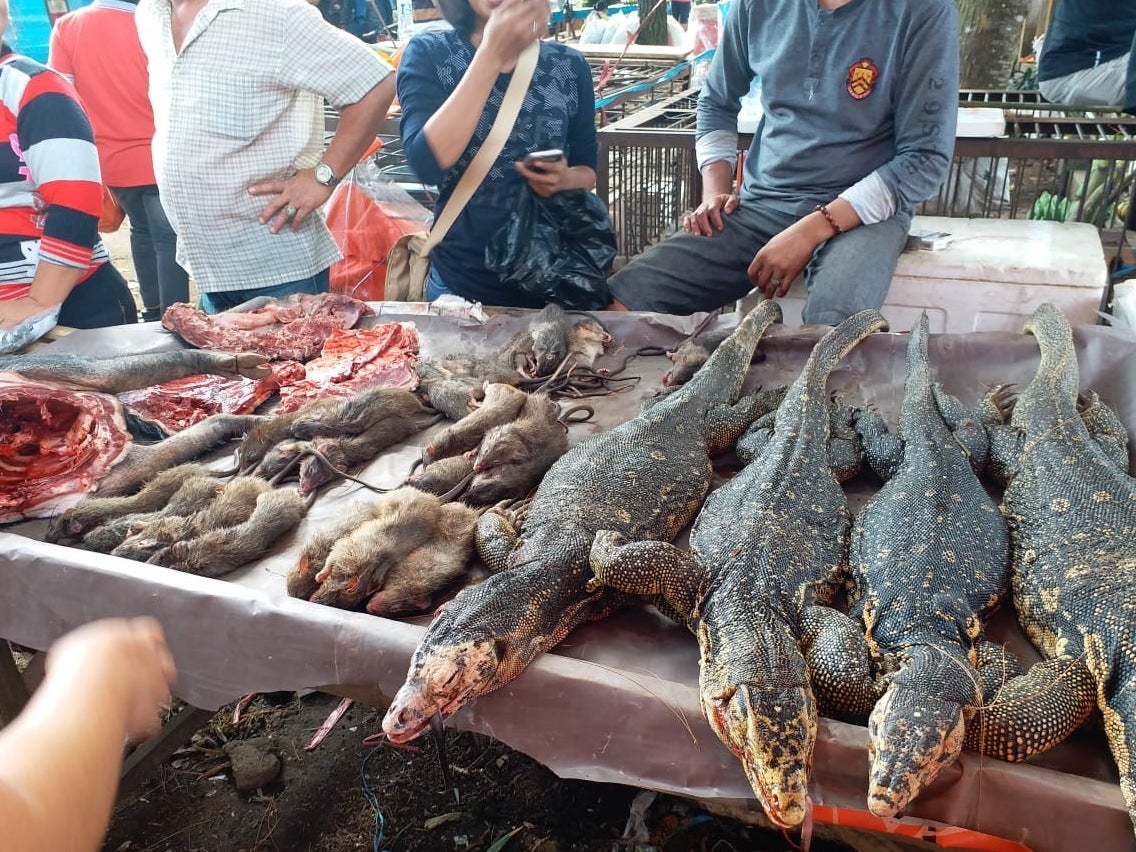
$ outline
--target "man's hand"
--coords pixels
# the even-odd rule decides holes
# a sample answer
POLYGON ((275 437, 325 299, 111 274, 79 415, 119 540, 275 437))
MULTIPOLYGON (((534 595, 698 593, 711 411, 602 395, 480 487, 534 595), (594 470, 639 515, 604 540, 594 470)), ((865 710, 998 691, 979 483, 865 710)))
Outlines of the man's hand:
POLYGON ((328 201, 333 189, 315 181, 314 169, 298 170, 291 178, 252 185, 247 191, 254 196, 270 195, 274 196, 263 209, 259 217, 260 224, 269 224, 269 230, 275 234, 290 222, 293 231, 298 231, 308 216, 328 201))
POLYGON ((710 196, 703 201, 695 211, 685 214, 683 221, 683 228, 688 232, 704 236, 712 236, 715 231, 721 231, 724 226, 724 217, 730 214, 736 210, 740 201, 738 195, 731 193, 719 193, 710 196))
POLYGON ((819 243, 815 240, 808 227, 803 227, 801 222, 797 222, 776 235, 756 254, 747 271, 748 281, 767 298, 782 297, 788 292, 792 283, 807 265, 819 243))
POLYGON ((569 171, 565 158, 554 161, 545 161, 530 165, 521 160, 514 163, 517 170, 525 179, 533 191, 538 195, 546 198, 564 189, 569 171))
MULTIPOLYGON (((169 699, 170 688, 176 677, 176 670, 159 622, 149 617, 126 619, 103 619, 78 628, 57 641, 49 650, 46 667, 48 677, 73 688, 78 684, 89 684, 90 688, 121 702, 127 732, 133 738, 140 738, 157 731, 160 725, 159 707, 169 699)), ((75 695, 82 695, 82 690, 75 689, 75 695)))

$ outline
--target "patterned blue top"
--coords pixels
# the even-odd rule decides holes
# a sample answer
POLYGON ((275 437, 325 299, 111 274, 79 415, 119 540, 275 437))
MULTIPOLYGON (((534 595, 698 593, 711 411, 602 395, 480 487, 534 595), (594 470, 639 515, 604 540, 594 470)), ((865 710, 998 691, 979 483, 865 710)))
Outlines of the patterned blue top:
MULTIPOLYGON (((512 164, 531 151, 558 148, 565 150, 569 166, 597 167, 593 82, 588 64, 580 52, 557 42, 543 41, 535 73, 512 132, 494 166, 440 244, 430 253, 431 265, 448 290, 467 299, 491 305, 527 307, 544 306, 527 294, 506 287, 485 266, 484 251, 489 238, 507 219, 523 179, 512 164)), ((397 70, 397 93, 402 112, 400 133, 408 161, 420 181, 440 188, 434 215, 440 215, 459 179, 489 133, 512 73, 499 75, 467 150, 451 169, 441 169, 422 131, 425 124, 455 88, 473 59, 473 47, 465 36, 452 29, 418 34, 408 44, 397 70)))

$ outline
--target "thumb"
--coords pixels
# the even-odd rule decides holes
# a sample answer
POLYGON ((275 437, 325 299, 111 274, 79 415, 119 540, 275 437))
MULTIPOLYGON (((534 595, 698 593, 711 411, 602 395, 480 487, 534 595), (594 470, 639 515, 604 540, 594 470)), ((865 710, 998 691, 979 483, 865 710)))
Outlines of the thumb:
POLYGON ((731 194, 728 198, 723 208, 726 213, 731 213, 736 210, 740 202, 739 196, 731 194))

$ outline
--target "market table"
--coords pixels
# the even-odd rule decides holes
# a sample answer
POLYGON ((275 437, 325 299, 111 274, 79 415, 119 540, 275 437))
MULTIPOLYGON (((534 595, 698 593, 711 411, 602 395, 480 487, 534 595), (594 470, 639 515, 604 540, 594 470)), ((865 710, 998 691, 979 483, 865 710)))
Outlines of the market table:
MULTIPOLYGON (((287 598, 283 577, 307 532, 328 523, 362 493, 354 486, 336 488, 320 496, 296 533, 260 560, 217 580, 42 542, 45 520, 12 525, 0 532, 0 636, 40 650, 79 624, 103 616, 152 614, 162 621, 180 671, 175 694, 197 707, 213 710, 251 691, 319 689, 383 704, 400 686, 427 618, 404 623, 287 598)), ((692 797, 752 818, 761 814, 739 766, 704 723, 696 697, 698 648, 686 631, 644 607, 580 629, 516 680, 457 714, 452 725, 485 733, 535 758, 562 777, 627 784, 692 797)), ((1011 764, 967 753, 911 806, 914 822, 934 820, 1016 841, 1040 852, 1077 849, 1136 850, 1111 760, 1099 735, 1088 731, 1031 764, 1011 764)), ((995 332, 931 337, 932 365, 949 390, 970 402, 998 382, 1028 383, 1038 361, 1032 337, 995 332)), ((363 322, 414 321, 422 338, 422 356, 498 348, 523 327, 531 314, 521 311, 442 315, 425 306, 374 304, 379 315, 363 322)), ((867 770, 866 729, 822 719, 816 749, 813 794, 821 820, 835 807, 864 810, 867 770)), ((1129 430, 1136 430, 1136 339, 1105 327, 1075 328, 1084 385, 1115 406, 1129 430)), ((892 417, 902 396, 906 336, 879 333, 858 347, 833 375, 829 386, 892 417)), ((96 356, 159 351, 182 346, 176 337, 152 325, 73 333, 50 348, 96 356)), ((749 385, 790 382, 823 329, 775 326, 761 345, 766 359, 752 368, 749 385)), ((598 400, 595 422, 570 427, 572 444, 632 416, 670 363, 661 357, 636 357, 626 372, 643 378, 630 392, 598 400)), ((674 345, 700 319, 648 314, 602 314, 625 353, 645 345, 674 345)), ((397 484, 431 433, 425 432, 374 461, 360 476, 378 485, 397 484)), ((1031 654, 1012 619, 1002 615, 991 634, 1031 654)), ((848 487, 854 508, 876 487, 865 476, 848 487)), ((878 827, 895 829, 901 821, 887 820, 878 827)))

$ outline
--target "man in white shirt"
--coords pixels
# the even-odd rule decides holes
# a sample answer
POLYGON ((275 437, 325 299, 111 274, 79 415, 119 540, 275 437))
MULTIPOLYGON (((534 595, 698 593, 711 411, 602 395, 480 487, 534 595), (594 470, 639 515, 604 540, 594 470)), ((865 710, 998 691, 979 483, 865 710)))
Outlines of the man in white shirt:
POLYGON ((255 297, 327 292, 329 266, 341 256, 318 210, 376 137, 394 96, 393 70, 365 44, 324 22, 317 8, 302 0, 140 0, 136 16, 140 39, 148 59, 151 100, 155 111, 154 164, 163 203, 178 235, 178 260, 193 276, 205 310, 214 314, 255 297), (323 101, 340 109, 339 126, 325 151, 323 101))

